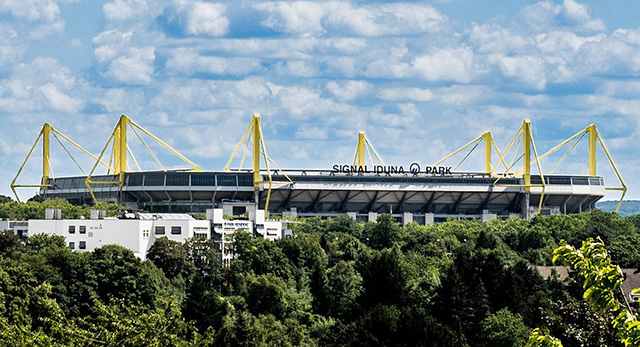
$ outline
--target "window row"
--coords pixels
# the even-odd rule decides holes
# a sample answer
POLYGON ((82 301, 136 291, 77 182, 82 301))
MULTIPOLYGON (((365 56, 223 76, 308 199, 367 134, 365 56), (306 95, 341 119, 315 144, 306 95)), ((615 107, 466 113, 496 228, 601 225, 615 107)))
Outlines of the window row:
MULTIPOLYGON (((79 241, 78 248, 79 249, 86 249, 86 241, 79 241)), ((71 241, 73 242, 69 242, 69 248, 73 250, 75 249, 75 242, 71 241)))
MULTIPOLYGON (((69 225, 68 231, 70 234, 74 234, 76 231, 76 226, 74 225, 69 225)), ((82 225, 78 227, 78 230, 80 234, 85 234, 86 232, 86 226, 82 225)))
MULTIPOLYGON (((156 226, 155 229, 155 235, 163 235, 166 233, 165 228, 165 226, 156 226)), ((171 234, 176 235, 180 235, 182 231, 181 226, 171 226, 171 234)))

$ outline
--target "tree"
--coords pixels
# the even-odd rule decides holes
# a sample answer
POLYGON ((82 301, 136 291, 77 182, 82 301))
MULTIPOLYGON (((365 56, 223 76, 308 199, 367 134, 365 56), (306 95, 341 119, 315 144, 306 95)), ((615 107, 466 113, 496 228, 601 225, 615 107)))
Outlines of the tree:
MULTIPOLYGON (((584 290, 583 297, 591 308, 610 317, 611 324, 617 331, 618 339, 626 346, 640 346, 640 324, 623 294, 621 303, 617 297, 623 281, 623 275, 619 266, 612 264, 602 240, 598 237, 597 241, 590 238, 583 242, 579 250, 563 241, 561 246, 554 250, 554 262, 560 258, 564 264, 575 269, 584 280, 583 286, 584 290)), ((557 339, 546 336, 537 328, 532 333, 529 340, 528 346, 550 346, 554 345, 561 346, 557 339)), ((632 292, 640 291, 639 288, 632 292)))
POLYGON ((51 235, 40 233, 28 237, 26 241, 26 245, 28 249, 36 252, 49 247, 66 248, 66 242, 64 236, 55 235, 51 235))
POLYGON ((488 347, 500 347, 523 346, 527 341, 530 329, 525 326, 520 315, 511 313, 508 309, 503 309, 486 317, 482 322, 482 337, 479 346, 488 347))
POLYGON ((106 245, 96 249, 89 255, 89 265, 95 276, 97 285, 96 290, 99 297, 105 302, 109 302, 110 299, 125 299, 127 302, 141 304, 152 305, 156 302, 157 288, 153 287, 153 283, 147 275, 143 273, 141 266, 141 262, 130 250, 118 245, 106 245))
POLYGON ((293 270, 289 261, 279 244, 271 241, 259 238, 255 238, 246 232, 242 231, 236 231, 233 235, 234 253, 236 257, 231 265, 231 271, 232 279, 240 275, 252 272, 255 274, 266 274, 270 273, 287 280, 293 278, 293 270))
POLYGON ((352 262, 340 261, 334 266, 326 271, 326 278, 324 294, 328 306, 327 310, 330 315, 343 318, 356 316, 359 306, 357 301, 363 290, 362 283, 362 277, 355 269, 352 262))
POLYGON ((541 329, 537 328, 532 331, 525 347, 563 347, 561 341, 545 333, 541 329))
POLYGON ((159 268, 163 270, 167 278, 171 279, 181 275, 184 279, 189 279, 195 270, 193 263, 189 260, 187 252, 182 243, 176 241, 170 240, 166 237, 162 237, 155 240, 149 249, 147 255, 147 260, 151 261, 159 268))
POLYGON ((310 310, 312 298, 309 292, 306 291, 298 292, 293 281, 287 282, 271 273, 258 276, 252 275, 247 276, 246 292, 245 297, 250 311, 255 315, 266 314, 270 314, 279 319, 293 316, 295 317, 310 310))
POLYGON ((12 231, 8 230, 3 230, 5 231, 0 231, 0 254, 8 254, 14 251, 24 251, 25 248, 19 237, 15 235, 12 231))
POLYGON ((617 298, 623 279, 623 275, 619 266, 612 264, 602 240, 598 238, 597 240, 589 239, 583 242, 579 250, 563 242, 554 252, 554 261, 561 258, 565 265, 571 265, 584 279, 584 293, 583 297, 593 309, 609 314, 614 318, 610 321, 617 330, 619 339, 626 345, 640 346, 640 324, 630 307, 625 295, 621 303, 617 298))
POLYGON ((395 222, 390 214, 381 214, 378 218, 375 223, 366 224, 363 235, 368 245, 373 248, 378 250, 390 247, 396 242, 400 240, 402 235, 402 228, 395 222))

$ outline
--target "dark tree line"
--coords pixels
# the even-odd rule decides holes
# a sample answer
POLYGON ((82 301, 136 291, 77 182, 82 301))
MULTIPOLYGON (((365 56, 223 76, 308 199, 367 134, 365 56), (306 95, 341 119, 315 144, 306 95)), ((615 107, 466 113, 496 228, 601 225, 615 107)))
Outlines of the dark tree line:
POLYGON ((0 345, 102 345, 305 346, 523 346, 533 328, 540 327, 562 340, 564 346, 620 346, 606 316, 590 309, 582 298, 582 283, 572 277, 563 282, 557 278, 541 279, 533 265, 551 265, 552 252, 562 239, 578 247, 583 239, 600 236, 610 250, 614 264, 637 268, 640 261, 640 216, 625 217, 598 211, 578 215, 537 217, 530 221, 515 219, 482 223, 475 221, 452 221, 432 226, 397 225, 389 215, 381 215, 375 223, 357 223, 346 216, 330 219, 302 219, 295 227, 293 237, 272 242, 237 231, 233 250, 236 258, 227 269, 217 260, 215 243, 195 238, 182 245, 161 237, 150 249, 147 261, 141 261, 120 246, 108 245, 87 254, 69 251, 62 238, 34 235, 23 242, 7 232, 0 235, 0 345))

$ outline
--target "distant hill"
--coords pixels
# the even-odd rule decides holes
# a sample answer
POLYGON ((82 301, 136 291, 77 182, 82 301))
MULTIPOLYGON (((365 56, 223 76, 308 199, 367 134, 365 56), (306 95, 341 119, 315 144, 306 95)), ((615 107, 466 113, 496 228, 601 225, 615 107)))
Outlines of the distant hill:
MULTIPOLYGON (((640 214, 640 200, 624 200, 620 208, 619 213, 622 216, 627 216, 631 215, 640 214)), ((619 201, 601 201, 596 203, 596 208, 597 208, 603 211, 614 211, 619 201)))

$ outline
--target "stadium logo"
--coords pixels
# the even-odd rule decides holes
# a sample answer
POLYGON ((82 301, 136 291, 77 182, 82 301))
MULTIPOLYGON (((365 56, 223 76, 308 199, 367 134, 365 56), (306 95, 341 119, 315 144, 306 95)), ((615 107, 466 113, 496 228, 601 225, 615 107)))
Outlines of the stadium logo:
POLYGON ((410 170, 411 174, 416 175, 418 175, 419 174, 421 169, 419 164, 415 162, 410 165, 410 170))
POLYGON ((423 171, 416 161, 409 166, 408 172, 403 166, 390 166, 376 165, 372 166, 346 165, 336 164, 332 166, 333 173, 352 174, 402 174, 409 173, 415 176, 422 173, 435 176, 444 176, 452 174, 452 167, 432 166, 427 166, 423 171))

